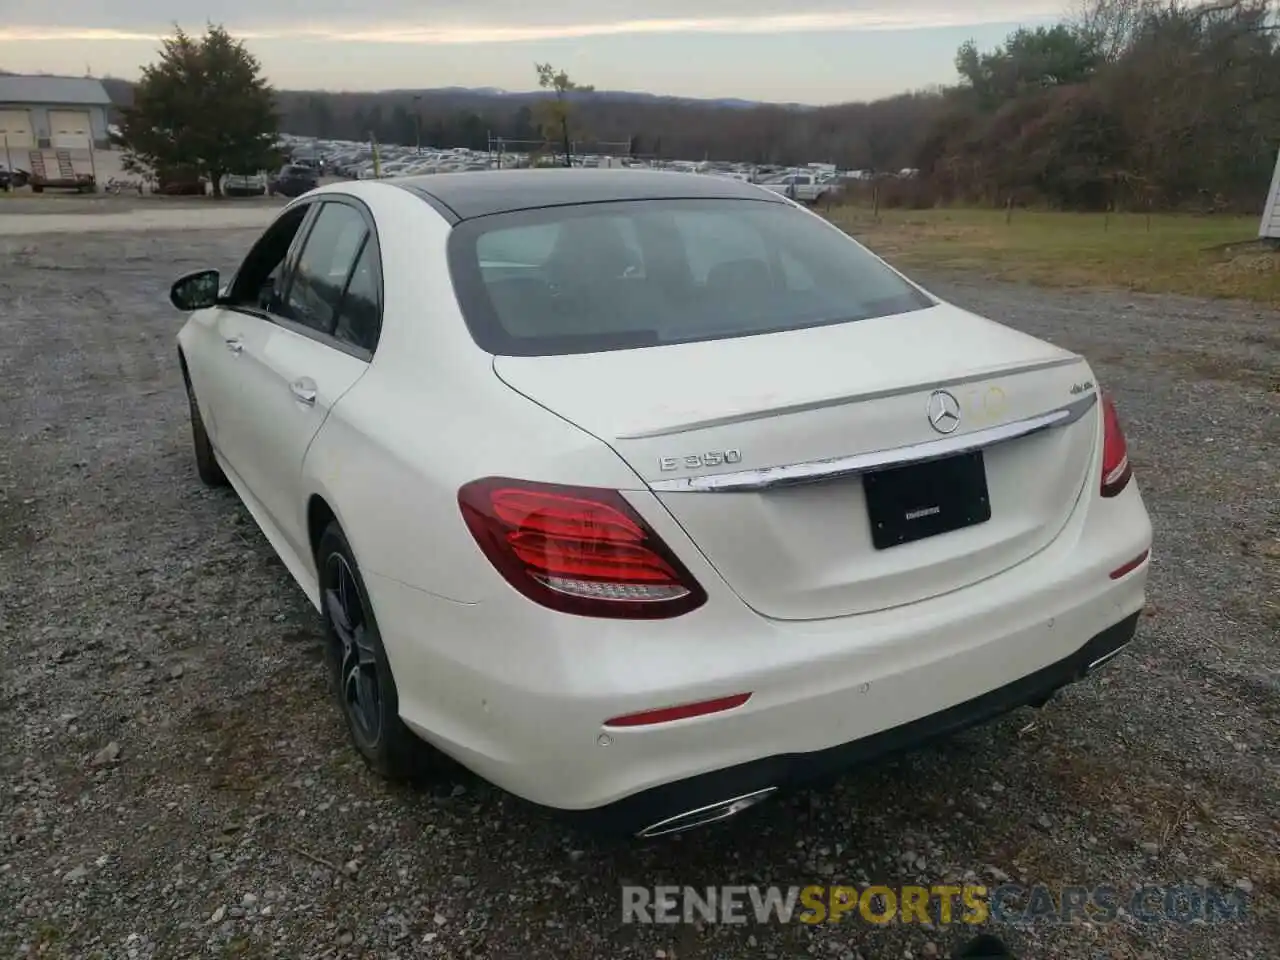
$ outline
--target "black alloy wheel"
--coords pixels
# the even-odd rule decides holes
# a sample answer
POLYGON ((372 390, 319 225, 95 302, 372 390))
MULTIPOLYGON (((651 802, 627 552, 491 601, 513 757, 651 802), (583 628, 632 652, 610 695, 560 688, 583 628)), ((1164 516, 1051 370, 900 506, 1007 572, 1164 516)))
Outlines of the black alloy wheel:
POLYGON ((347 539, 335 521, 324 530, 316 553, 326 637, 326 653, 332 689, 341 709, 354 745, 375 772, 388 779, 411 779, 424 771, 427 746, 403 724, 399 716, 398 694, 367 591, 347 539))
POLYGON ((340 699, 352 729, 352 735, 363 750, 379 743, 382 729, 383 698, 376 659, 370 636, 369 625, 354 574, 345 556, 338 551, 327 556, 324 577, 324 598, 325 612, 337 643, 338 682, 340 699))

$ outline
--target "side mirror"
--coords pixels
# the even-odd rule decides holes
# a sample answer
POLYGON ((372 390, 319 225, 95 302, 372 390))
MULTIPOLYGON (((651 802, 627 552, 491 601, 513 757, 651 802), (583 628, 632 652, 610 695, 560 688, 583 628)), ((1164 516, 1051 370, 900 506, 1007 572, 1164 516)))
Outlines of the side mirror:
POLYGON ((209 308, 217 304, 220 298, 219 272, 215 270, 202 270, 187 274, 175 281, 170 290, 170 300, 177 309, 186 312, 209 308))

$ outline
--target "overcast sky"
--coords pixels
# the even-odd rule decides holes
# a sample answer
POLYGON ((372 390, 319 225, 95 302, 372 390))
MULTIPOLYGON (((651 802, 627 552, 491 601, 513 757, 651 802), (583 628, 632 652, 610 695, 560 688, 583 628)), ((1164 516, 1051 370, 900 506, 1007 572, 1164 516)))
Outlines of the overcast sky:
POLYGON ((224 24, 259 56, 270 79, 278 87, 364 90, 394 87, 488 86, 520 91, 534 87, 533 61, 550 61, 598 88, 687 95, 827 103, 879 96, 954 79, 953 57, 958 44, 971 37, 990 47, 1016 26, 1041 24, 1062 14, 1068 0, 796 0, 786 5, 775 0, 419 0, 219 0, 60 0, 56 3, 0 0, 0 68, 19 72, 96 73, 133 78, 141 64, 153 59, 157 40, 175 20, 197 33, 208 18, 224 24))

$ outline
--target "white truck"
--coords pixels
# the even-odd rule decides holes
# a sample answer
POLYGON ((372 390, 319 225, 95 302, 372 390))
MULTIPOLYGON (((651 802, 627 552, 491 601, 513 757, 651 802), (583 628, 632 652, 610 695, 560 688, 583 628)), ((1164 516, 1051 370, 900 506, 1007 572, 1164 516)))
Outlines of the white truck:
POLYGON ((794 170, 765 181, 759 185, 766 189, 786 196, 796 201, 810 205, 816 204, 822 197, 836 187, 838 181, 831 175, 810 170, 794 170))

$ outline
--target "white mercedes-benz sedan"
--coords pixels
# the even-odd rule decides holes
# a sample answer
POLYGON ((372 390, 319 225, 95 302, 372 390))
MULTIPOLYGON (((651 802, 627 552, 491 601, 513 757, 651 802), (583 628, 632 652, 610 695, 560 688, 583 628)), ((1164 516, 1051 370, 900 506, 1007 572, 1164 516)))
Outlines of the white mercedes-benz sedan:
POLYGON ((775 193, 729 179, 649 172, 552 170, 472 173, 329 185, 289 203, 225 283, 213 269, 179 278, 170 299, 190 315, 178 338, 200 479, 230 483, 325 621, 334 689, 356 747, 377 773, 402 777, 420 769, 427 743, 499 786, 538 804, 649 837, 728 817, 777 791, 1031 704, 1088 674, 1130 642, 1143 605, 1152 533, 1115 408, 1083 357, 935 299, 823 219, 775 193))

